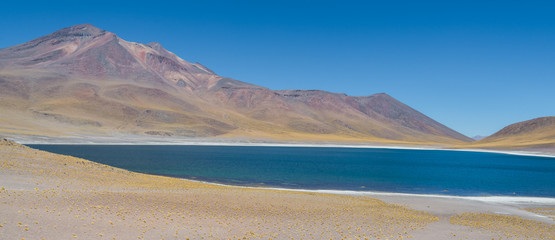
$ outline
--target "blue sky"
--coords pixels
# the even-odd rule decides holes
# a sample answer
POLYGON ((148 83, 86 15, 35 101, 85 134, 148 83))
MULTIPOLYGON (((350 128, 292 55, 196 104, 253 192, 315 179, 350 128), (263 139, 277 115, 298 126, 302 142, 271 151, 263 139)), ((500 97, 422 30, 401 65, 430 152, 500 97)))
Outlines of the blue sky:
POLYGON ((318 89, 355 95, 367 95, 384 92, 440 122, 468 136, 491 134, 509 124, 538 117, 555 116, 555 1, 294 1, 184 1, 180 2, 102 1, 85 2, 75 1, 9 1, 0 2, 0 48, 16 45, 75 24, 88 23, 116 34, 125 40, 144 43, 155 41, 186 60, 201 63, 220 75, 275 89, 318 89))

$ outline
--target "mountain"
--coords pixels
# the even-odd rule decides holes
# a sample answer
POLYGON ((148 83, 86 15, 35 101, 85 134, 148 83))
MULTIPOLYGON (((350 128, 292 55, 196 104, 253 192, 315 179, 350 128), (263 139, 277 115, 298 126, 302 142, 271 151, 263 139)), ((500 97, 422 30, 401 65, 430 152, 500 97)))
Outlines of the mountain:
POLYGON ((481 147, 512 148, 551 148, 555 147, 555 117, 543 117, 529 120, 512 124, 504 128, 492 135, 472 144, 472 146, 481 147))
POLYGON ((485 136, 477 135, 471 138, 476 141, 477 141, 482 139, 486 137, 485 136))
POLYGON ((16 46, 0 49, 0 112, 3 116, 0 120, 0 135, 73 136, 157 135, 179 137, 211 137, 311 141, 361 141, 407 143, 461 143, 473 140, 439 123, 384 93, 358 97, 316 90, 273 90, 221 76, 201 64, 188 62, 163 48, 159 43, 142 44, 125 41, 114 34, 97 28, 89 24, 83 24, 70 27, 16 46))

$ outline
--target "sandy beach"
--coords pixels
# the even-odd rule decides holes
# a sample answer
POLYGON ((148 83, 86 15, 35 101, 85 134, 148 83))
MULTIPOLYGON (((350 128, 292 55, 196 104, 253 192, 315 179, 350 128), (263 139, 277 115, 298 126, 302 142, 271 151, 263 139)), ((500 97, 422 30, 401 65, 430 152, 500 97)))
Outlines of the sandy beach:
POLYGON ((468 198, 403 194, 346 192, 304 191, 251 188, 216 185, 180 179, 134 173, 81 159, 37 150, 9 141, 2 140, 0 144, 0 239, 555 239, 555 200, 550 198, 526 199, 508 198, 468 198))

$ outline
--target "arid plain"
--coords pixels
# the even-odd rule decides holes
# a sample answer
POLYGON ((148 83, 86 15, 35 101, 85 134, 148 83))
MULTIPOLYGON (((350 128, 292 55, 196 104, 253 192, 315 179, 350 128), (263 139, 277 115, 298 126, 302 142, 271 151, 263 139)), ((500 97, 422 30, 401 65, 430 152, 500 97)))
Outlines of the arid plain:
POLYGON ((135 173, 68 156, 59 155, 33 149, 3 139, 0 146, 0 177, 1 181, 0 202, 0 238, 5 239, 555 239, 554 219, 555 205, 551 203, 506 203, 488 202, 464 199, 450 199, 420 196, 393 196, 389 195, 361 196, 220 186, 172 178, 135 173))

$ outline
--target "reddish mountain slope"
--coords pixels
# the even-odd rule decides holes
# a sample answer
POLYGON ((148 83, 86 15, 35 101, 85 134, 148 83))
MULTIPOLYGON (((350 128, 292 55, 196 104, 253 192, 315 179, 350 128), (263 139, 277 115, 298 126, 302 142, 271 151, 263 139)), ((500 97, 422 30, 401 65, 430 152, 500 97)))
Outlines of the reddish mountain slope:
POLYGON ((276 91, 216 75, 213 71, 197 63, 189 63, 166 50, 158 43, 143 44, 128 42, 111 33, 87 24, 66 28, 26 43, 0 50, 0 111, 3 116, 0 120, 0 133, 7 135, 104 135, 125 134, 203 137, 215 136, 304 140, 451 143, 472 141, 386 94, 379 94, 363 97, 353 97, 342 94, 313 90, 288 90, 276 91))
POLYGON ((504 128, 492 135, 474 143, 473 146, 481 147, 512 148, 551 148, 555 147, 555 117, 542 117, 512 124, 504 128))

